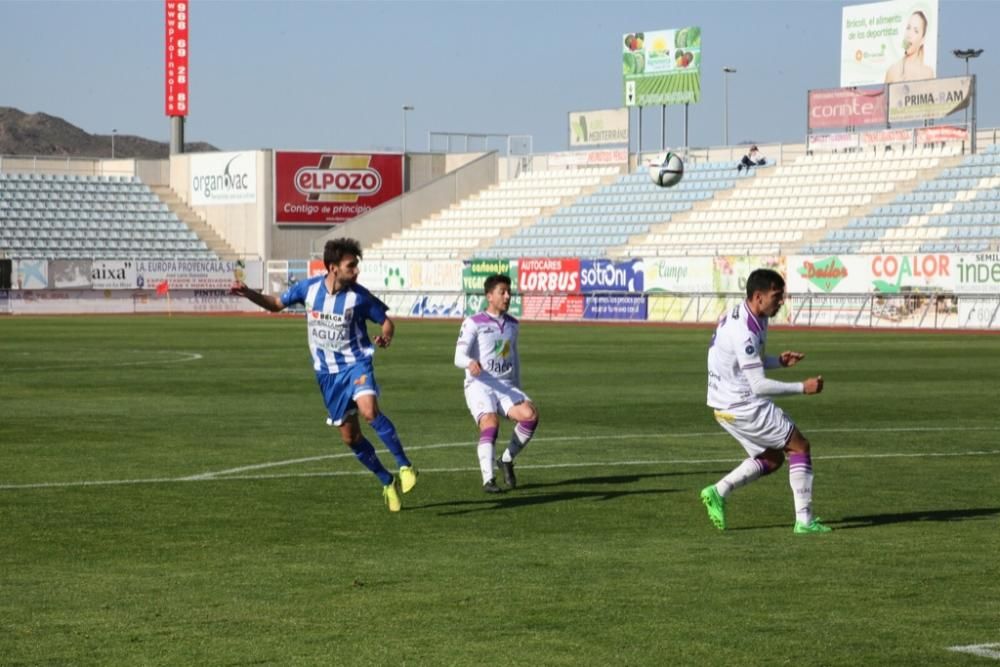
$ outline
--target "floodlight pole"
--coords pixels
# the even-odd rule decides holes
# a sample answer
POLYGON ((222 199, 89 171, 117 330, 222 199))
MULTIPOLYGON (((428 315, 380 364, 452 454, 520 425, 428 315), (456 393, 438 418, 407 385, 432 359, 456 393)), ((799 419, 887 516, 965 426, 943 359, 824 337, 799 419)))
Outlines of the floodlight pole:
POLYGON ((731 67, 723 67, 724 79, 724 145, 728 147, 729 145, 728 97, 729 83, 729 74, 735 73, 737 72, 736 68, 731 67))
MULTIPOLYGON (((975 130, 976 116, 975 112, 976 100, 976 82, 973 78, 971 89, 972 98, 971 102, 973 107, 972 120, 972 126, 969 125, 969 109, 966 105, 965 114, 965 123, 971 135, 970 140, 970 150, 974 155, 976 151, 976 143, 975 130)), ((985 49, 955 49, 952 54, 957 58, 965 60, 965 73, 967 77, 970 76, 970 60, 981 56, 985 49)))
POLYGON ((111 133, 111 159, 115 159, 115 140, 117 129, 112 128, 111 133))
POLYGON ((407 190, 406 174, 407 148, 407 112, 415 110, 415 107, 411 105, 403 105, 402 110, 402 191, 404 195, 407 190))

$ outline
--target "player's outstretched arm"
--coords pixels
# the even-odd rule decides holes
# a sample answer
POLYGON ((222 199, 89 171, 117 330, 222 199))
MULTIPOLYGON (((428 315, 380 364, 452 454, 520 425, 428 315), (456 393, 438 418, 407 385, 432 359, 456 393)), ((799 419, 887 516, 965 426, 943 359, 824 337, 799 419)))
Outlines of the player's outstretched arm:
POLYGON ((271 295, 267 295, 250 288, 243 282, 237 280, 230 288, 230 293, 246 298, 257 305, 271 312, 280 312, 286 308, 280 299, 271 295))
POLYGON ((822 376, 818 376, 806 379, 803 383, 803 393, 808 395, 811 394, 818 394, 823 390, 824 382, 822 376))

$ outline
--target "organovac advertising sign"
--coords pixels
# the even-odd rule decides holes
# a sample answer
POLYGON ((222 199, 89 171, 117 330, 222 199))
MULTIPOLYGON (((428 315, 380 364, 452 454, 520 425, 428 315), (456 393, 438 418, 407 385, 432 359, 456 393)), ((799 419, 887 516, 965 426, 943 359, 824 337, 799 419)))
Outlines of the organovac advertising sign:
POLYGON ((255 203, 257 199, 256 184, 256 156, 255 152, 237 152, 192 154, 190 160, 190 204, 196 206, 255 203))

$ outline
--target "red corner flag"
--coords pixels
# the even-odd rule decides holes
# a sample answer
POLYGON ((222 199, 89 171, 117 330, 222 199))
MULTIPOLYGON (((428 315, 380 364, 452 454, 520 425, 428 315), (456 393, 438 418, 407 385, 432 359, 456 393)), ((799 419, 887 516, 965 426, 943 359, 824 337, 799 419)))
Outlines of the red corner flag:
POLYGON ((169 284, 167 280, 165 280, 158 284, 157 284, 155 288, 157 295, 163 296, 169 292, 169 284))

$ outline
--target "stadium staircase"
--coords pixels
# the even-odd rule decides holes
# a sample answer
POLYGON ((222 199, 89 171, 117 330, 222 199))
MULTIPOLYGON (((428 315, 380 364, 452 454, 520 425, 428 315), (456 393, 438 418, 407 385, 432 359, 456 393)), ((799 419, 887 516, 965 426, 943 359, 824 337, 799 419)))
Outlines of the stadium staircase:
POLYGON ((235 259, 239 257, 235 250, 200 216, 183 201, 174 190, 166 186, 151 186, 150 190, 165 204, 176 217, 195 233, 208 249, 221 259, 235 259))

